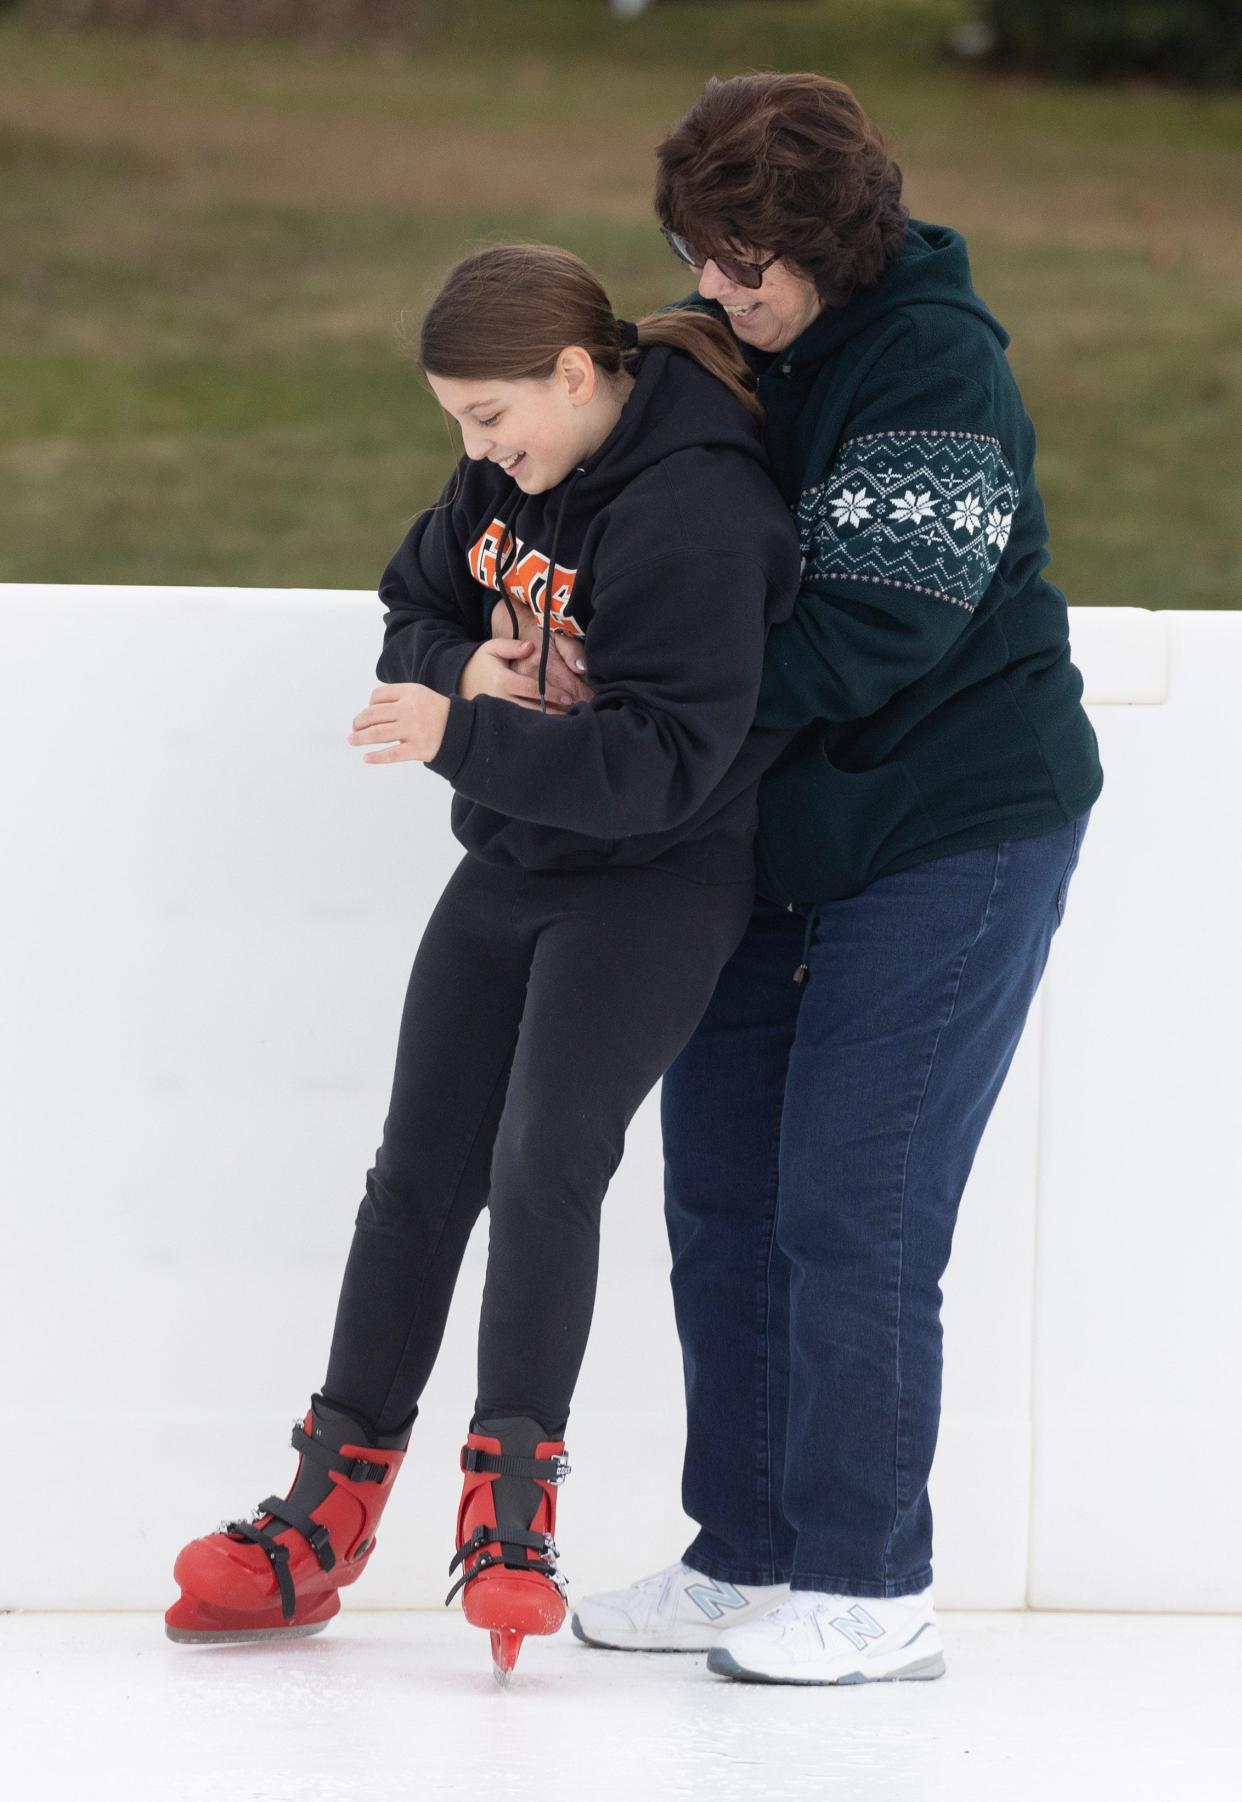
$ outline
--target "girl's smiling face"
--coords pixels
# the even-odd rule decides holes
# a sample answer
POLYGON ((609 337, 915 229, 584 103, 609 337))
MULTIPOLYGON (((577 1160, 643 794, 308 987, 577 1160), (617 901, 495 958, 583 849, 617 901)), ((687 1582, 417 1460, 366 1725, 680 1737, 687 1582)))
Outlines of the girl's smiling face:
POLYGON ((540 493, 554 487, 605 440, 620 410, 589 354, 576 346, 563 351, 551 376, 545 379, 483 380, 427 375, 428 385, 443 408, 460 423, 467 457, 496 463, 525 493, 540 493))

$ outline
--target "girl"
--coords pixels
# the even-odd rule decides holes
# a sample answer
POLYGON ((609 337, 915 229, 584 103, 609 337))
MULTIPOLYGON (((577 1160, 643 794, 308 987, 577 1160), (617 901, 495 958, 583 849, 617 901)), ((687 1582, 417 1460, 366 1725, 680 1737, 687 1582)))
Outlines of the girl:
POLYGON ((579 258, 549 246, 496 246, 467 258, 451 272, 422 325, 418 362, 440 404, 461 425, 465 451, 437 506, 416 521, 380 581, 386 626, 376 688, 349 738, 374 762, 418 760, 453 786, 452 829, 466 852, 432 913, 415 959, 403 1013, 391 1102, 347 1261, 325 1382, 291 1441, 302 1456, 290 1493, 184 1548, 174 1569, 183 1594, 165 1616, 172 1639, 234 1641, 318 1631, 339 1608, 339 1589, 364 1569, 438 1349, 460 1262, 477 1214, 490 1208, 489 1256, 480 1322, 477 1401, 461 1456, 464 1481, 451 1568, 468 1620, 490 1629, 497 1675, 511 1671, 523 1634, 554 1632, 566 1612, 553 1535, 557 1487, 567 1473, 563 1435, 593 1311, 601 1205, 633 1113, 692 1034, 751 914, 757 781, 791 735, 752 730, 767 627, 791 614, 802 563, 792 519, 767 474, 753 383, 726 327, 690 312, 619 323, 600 284, 579 258), (491 608, 502 604, 515 640, 534 627, 542 640, 536 677, 491 645, 491 608), (591 687, 575 700, 560 656, 548 663, 553 632, 587 657, 591 687))

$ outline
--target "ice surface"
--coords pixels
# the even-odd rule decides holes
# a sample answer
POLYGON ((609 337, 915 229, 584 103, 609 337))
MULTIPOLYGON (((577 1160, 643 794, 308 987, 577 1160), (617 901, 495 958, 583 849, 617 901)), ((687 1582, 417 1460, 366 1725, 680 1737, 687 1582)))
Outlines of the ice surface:
POLYGON ((386 1802, 413 1797, 572 1798, 574 1802, 844 1798, 860 1802, 1071 1802, 1088 1796, 1136 1802, 1236 1802, 1242 1739, 1236 1702, 1242 1683, 1242 1618, 1018 1614, 945 1614, 948 1676, 935 1682, 829 1690, 746 1685, 708 1675, 702 1656, 625 1654, 584 1648, 566 1630, 550 1641, 528 1641, 509 1689, 494 1684, 488 1638, 453 1613, 344 1610, 324 1634, 286 1645, 188 1650, 165 1641, 159 1614, 16 1614, 0 1617, 0 1740, 9 1795, 114 1802, 386 1802))

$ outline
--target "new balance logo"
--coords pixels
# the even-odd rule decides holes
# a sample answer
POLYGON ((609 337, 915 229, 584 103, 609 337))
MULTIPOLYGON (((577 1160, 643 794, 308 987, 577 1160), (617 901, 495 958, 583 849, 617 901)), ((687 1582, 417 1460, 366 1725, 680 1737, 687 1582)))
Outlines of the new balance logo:
POLYGON ((861 1604, 854 1604, 846 1614, 832 1619, 829 1624, 843 1635, 855 1649, 865 1651, 868 1641, 883 1637, 884 1630, 861 1604))
POLYGON ((688 1598, 692 1599, 710 1621, 716 1622, 728 1611, 741 1609, 747 1606, 746 1598, 731 1584, 713 1581, 707 1584, 700 1583, 689 1586, 685 1592, 688 1598))

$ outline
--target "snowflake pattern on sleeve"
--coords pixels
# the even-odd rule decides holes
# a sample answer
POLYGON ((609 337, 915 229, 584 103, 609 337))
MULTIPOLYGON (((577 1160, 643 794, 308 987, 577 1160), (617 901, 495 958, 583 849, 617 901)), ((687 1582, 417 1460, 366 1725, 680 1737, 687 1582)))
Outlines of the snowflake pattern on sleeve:
POLYGON ((910 430, 866 434, 843 442, 826 481, 803 492, 795 513, 804 559, 804 580, 844 580, 912 590, 973 611, 991 579, 1007 542, 1018 500, 1018 484, 996 437, 957 431, 910 430))

